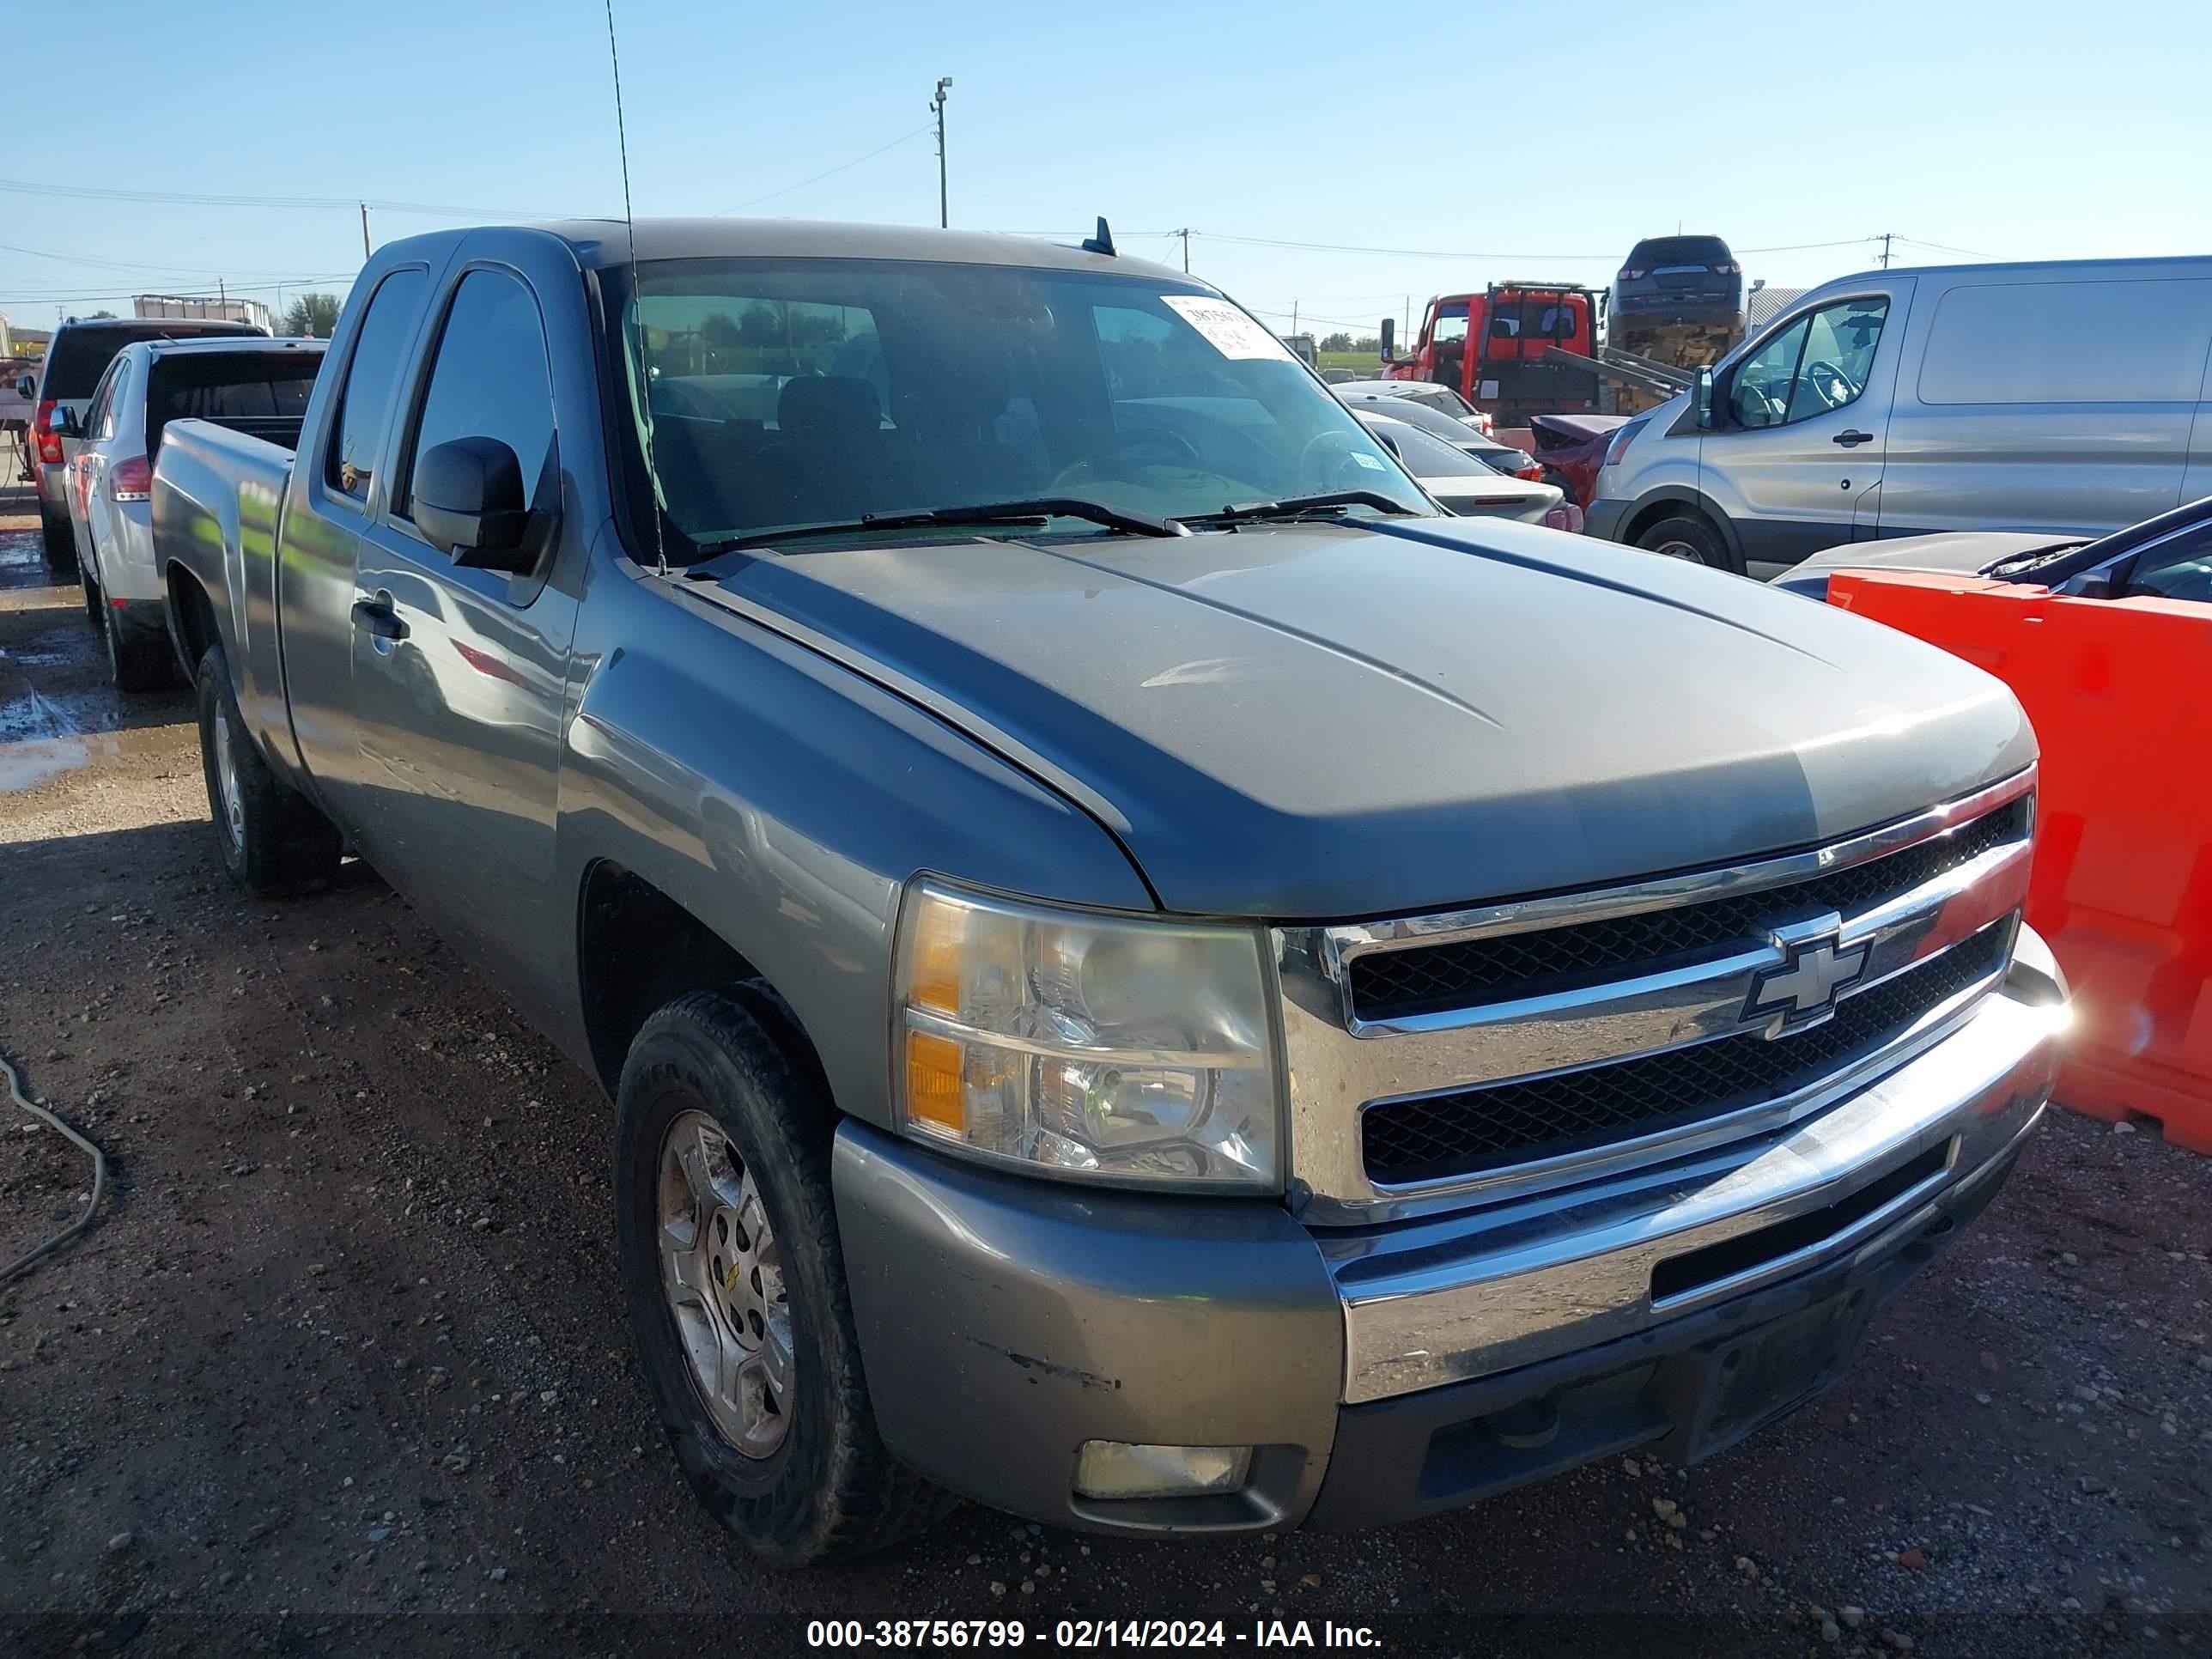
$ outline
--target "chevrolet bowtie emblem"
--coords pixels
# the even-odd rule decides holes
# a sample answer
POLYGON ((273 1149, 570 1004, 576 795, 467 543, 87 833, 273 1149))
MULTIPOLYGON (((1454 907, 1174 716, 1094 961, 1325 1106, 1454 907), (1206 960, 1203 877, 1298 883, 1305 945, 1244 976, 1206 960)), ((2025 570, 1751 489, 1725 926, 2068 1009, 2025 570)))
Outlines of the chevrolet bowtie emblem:
POLYGON ((1788 958, 1782 966, 1766 970, 1755 978, 1745 1011, 1747 1021, 1779 1013, 1783 1018, 1776 1034, 1818 1024, 1833 1013, 1838 993, 1857 981, 1865 969, 1868 946, 1863 943, 1843 948, 1836 933, 1830 933, 1789 941, 1784 946, 1788 958))

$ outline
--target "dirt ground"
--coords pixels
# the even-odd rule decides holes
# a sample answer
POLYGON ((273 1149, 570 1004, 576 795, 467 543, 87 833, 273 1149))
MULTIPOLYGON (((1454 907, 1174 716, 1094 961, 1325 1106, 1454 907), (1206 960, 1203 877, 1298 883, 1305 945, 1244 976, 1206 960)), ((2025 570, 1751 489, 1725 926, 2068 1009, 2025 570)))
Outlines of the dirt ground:
MULTIPOLYGON (((1445 1518, 1376 1534, 1153 1545, 1074 1537, 968 1508, 921 1541, 853 1565, 792 1577, 759 1571, 697 1509, 664 1448, 628 1348, 609 1231, 609 1110, 592 1084, 541 1042, 369 872, 351 865, 334 891, 289 905, 241 899, 216 866, 185 696, 118 699, 72 589, 47 586, 33 529, 0 518, 0 1044, 32 1089, 106 1149, 112 1180, 94 1231, 0 1291, 0 1652, 401 1654, 795 1650, 812 1618, 1020 1619, 1041 1646, 1066 1617, 1221 1619, 1227 1648, 1252 1647, 1272 1618, 1370 1627, 1390 1651, 1448 1654, 2212 1653, 2212 1160, 2057 1114, 1988 1216, 1893 1305, 1844 1383, 1794 1419, 1694 1470, 1616 1460, 1445 1518)), ((0 1104, 0 1260, 67 1224, 88 1191, 87 1160, 11 1105, 0 1104)))

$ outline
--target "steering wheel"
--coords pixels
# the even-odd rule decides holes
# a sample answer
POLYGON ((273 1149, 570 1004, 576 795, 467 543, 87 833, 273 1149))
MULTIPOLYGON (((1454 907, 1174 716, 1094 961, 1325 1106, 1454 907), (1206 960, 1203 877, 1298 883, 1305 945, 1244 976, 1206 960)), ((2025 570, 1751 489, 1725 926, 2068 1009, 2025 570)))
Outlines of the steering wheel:
POLYGON ((1862 389, 1838 366, 1827 360, 1818 360, 1806 365, 1801 374, 1800 380, 1809 385, 1829 409, 1838 408, 1856 398, 1862 389))
MULTIPOLYGON (((1098 476, 1101 462, 1126 463, 1135 465, 1181 465, 1194 471, 1206 471, 1204 459, 1195 445, 1182 434, 1164 427, 1146 427, 1115 433, 1101 454, 1083 457, 1062 470, 1059 479, 1069 482, 1082 475, 1098 476)), ((1104 476, 1119 476, 1117 469, 1104 476)))
POLYGON ((1361 471, 1354 458, 1363 453, 1353 433, 1334 429, 1317 433, 1304 444, 1299 456, 1298 474, 1303 485, 1322 491, 1364 484, 1368 481, 1357 477, 1361 471))

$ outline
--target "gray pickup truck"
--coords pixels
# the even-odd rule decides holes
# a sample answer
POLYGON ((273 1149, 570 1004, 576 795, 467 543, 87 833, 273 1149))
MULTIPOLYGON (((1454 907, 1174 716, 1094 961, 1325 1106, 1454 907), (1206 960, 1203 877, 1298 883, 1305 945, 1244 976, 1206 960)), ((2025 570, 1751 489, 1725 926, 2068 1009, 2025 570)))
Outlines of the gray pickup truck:
POLYGON ((189 420, 167 428, 153 506, 173 641, 196 674, 207 781, 222 859, 256 893, 313 887, 351 846, 611 1094, 619 1259, 643 1363, 677 1457, 711 1509, 766 1559, 794 1565, 896 1539, 962 1494, 1044 1522, 1134 1535, 1368 1524, 1423 1515, 1632 1447, 1682 1461, 1718 1451, 1832 1381, 1882 1301, 1992 1197, 2045 1104, 2066 1012, 2058 970, 2021 919, 2034 813, 2034 739, 2002 685, 1906 637, 1730 576, 1531 526, 1445 515, 1302 364, 1213 289, 1113 252, 956 233, 708 221, 480 228, 392 243, 361 275, 293 451, 189 420))

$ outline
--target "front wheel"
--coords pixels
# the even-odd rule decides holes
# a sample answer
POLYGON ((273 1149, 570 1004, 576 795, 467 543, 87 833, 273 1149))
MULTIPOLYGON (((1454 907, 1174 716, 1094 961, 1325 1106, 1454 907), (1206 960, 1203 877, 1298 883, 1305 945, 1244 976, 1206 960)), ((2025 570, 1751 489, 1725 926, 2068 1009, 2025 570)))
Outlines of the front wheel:
POLYGON ((1699 514, 1686 513, 1670 516, 1654 523, 1637 537, 1635 544, 1641 549, 1739 574, 1744 574, 1741 562, 1733 554, 1718 529, 1699 514))
POLYGON ((772 1027, 766 1000, 696 992, 666 1005, 647 1021, 629 1052, 617 1091, 615 1194, 623 1280, 644 1370, 671 1445, 689 1481, 711 1512, 768 1564, 791 1568, 878 1548, 926 1527, 951 1508, 951 1499, 894 1461, 879 1440, 855 1332, 830 1190, 830 1157, 836 1115, 817 1068, 798 1063, 772 1027))
POLYGON ((283 895, 326 884, 337 872, 343 851, 341 836, 311 801, 276 777, 250 739, 230 689, 226 661, 220 646, 210 646, 200 661, 197 677, 198 716, 204 775, 219 848, 226 869, 245 890, 260 896, 283 895))

